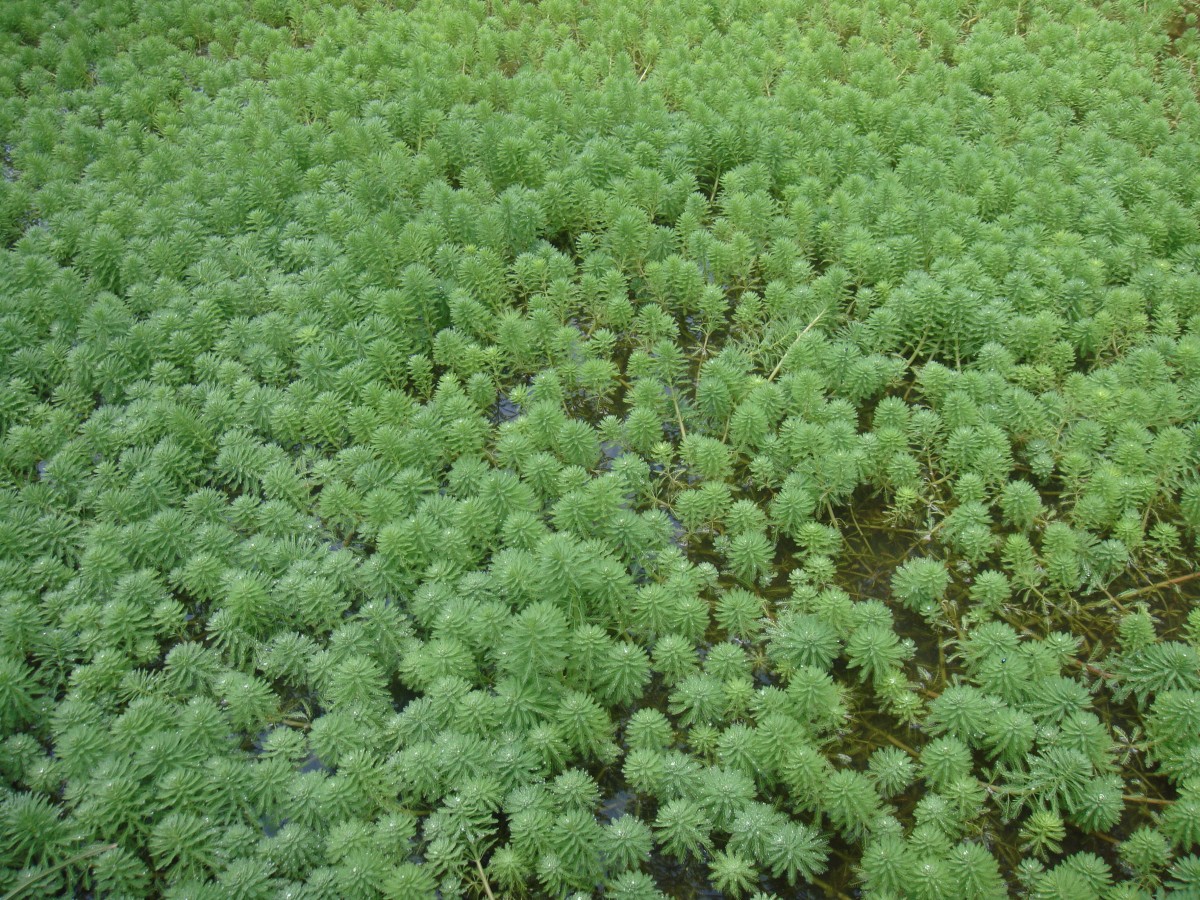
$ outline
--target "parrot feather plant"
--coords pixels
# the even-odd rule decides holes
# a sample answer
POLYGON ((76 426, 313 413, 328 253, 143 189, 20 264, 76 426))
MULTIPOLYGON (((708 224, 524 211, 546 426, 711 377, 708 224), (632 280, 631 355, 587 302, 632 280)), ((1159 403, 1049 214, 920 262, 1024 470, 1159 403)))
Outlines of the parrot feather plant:
POLYGON ((1200 893, 1200 208, 1200 32, 1192 9, 1167 0, 1040 4, 658 0, 405 2, 10 0, 0 13, 0 895, 173 898, 676 897, 1136 898, 1200 893))

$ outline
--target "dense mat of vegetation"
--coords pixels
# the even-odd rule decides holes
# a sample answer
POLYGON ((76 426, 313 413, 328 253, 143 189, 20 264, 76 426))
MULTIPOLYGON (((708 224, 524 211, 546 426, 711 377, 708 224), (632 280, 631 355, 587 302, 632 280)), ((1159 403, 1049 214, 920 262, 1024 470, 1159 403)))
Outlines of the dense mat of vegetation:
POLYGON ((19 896, 276 898, 767 896, 1129 898, 1200 891, 1200 551, 1200 118, 1194 14, 1165 1, 741 0, 329 3, 316 0, 9 0, 0 4, 0 634, 0 889, 19 896))

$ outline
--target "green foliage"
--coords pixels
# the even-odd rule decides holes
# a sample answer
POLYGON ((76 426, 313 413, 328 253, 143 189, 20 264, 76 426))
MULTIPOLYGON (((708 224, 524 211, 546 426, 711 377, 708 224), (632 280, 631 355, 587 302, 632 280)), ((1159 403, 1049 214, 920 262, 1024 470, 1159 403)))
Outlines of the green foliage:
POLYGON ((5 734, 11 734, 16 732, 31 719, 35 711, 33 699, 37 684, 32 679, 32 672, 19 660, 6 657, 0 660, 0 730, 5 734))
POLYGON ((740 531, 731 538, 724 538, 722 544, 730 572, 743 584, 751 585, 760 580, 769 580, 772 573, 775 548, 767 536, 758 531, 740 531))
POLYGON ((1119 854, 1123 863, 1130 868, 1137 879, 1143 886, 1150 887, 1158 883, 1160 870, 1165 867, 1171 855, 1167 838, 1155 829, 1142 827, 1133 832, 1119 847, 1119 854))
POLYGON ((1048 810, 1035 810, 1023 824, 1020 833, 1022 850, 1040 858, 1057 853, 1061 850, 1061 843, 1066 833, 1061 817, 1055 812, 1048 810))
POLYGON ((798 822, 785 822, 772 837, 766 848, 767 865, 774 876, 786 878, 789 885, 794 885, 798 879, 809 880, 826 869, 828 854, 827 843, 815 829, 798 822))
POLYGON ((868 678, 877 681, 891 672, 899 669, 904 660, 911 655, 908 648, 902 645, 892 628, 882 623, 873 623, 857 628, 848 640, 845 650, 849 667, 860 669, 860 675, 864 680, 868 678))
POLYGON ((725 592, 717 600, 713 615, 718 625, 734 638, 751 639, 759 633, 764 609, 762 600, 746 590, 736 588, 725 592))
POLYGON ((754 866, 742 856, 732 852, 718 851, 709 864, 713 886, 717 889, 733 897, 739 897, 751 892, 757 883, 758 874, 754 866))
POLYGON ((22 0, 0 5, 0 842, 0 894, 186 897, 664 896, 677 872, 733 897, 802 890, 881 897, 1125 897, 1196 890, 1200 619, 1186 615, 1200 541, 1200 246, 1194 16, 1159 4, 980 6, 767 2, 337 3, 22 0), (1125 822, 1117 849, 1096 842, 1125 822))
POLYGON ((1143 647, 1127 641, 1128 649, 1113 661, 1121 683, 1115 694, 1120 698, 1133 694, 1141 705, 1145 705, 1150 698, 1170 691, 1183 690, 1195 691, 1200 688, 1200 656, 1191 646, 1173 641, 1156 642, 1143 647))
POLYGON ((659 811, 655 821, 656 841, 665 851, 681 858, 700 855, 702 851, 709 849, 711 845, 706 817, 700 807, 688 800, 678 799, 665 804, 659 811))
POLYGON ((1187 782, 1181 790, 1178 799, 1163 814, 1160 824, 1160 829, 1176 848, 1187 851, 1200 842, 1200 793, 1195 782, 1187 782))
POLYGON ((839 652, 840 642, 836 632, 819 618, 804 613, 788 612, 780 618, 769 632, 768 651, 775 662, 784 672, 790 672, 801 667, 812 666, 818 669, 827 669, 839 652))
POLYGON ((960 742, 977 746, 994 724, 999 705, 991 698, 972 687, 964 685, 957 685, 947 688, 930 704, 928 720, 935 734, 948 734, 960 742))
POLYGON ((848 838, 859 839, 865 835, 882 811, 881 802, 870 779, 862 773, 842 768, 833 774, 822 787, 821 806, 833 825, 848 838))
POLYGON ((918 559, 907 562, 896 571, 892 579, 892 590, 896 597, 908 608, 927 619, 936 618, 940 611, 940 601, 944 596, 949 584, 949 575, 943 562, 932 559, 918 559))
POLYGON ((881 796, 886 799, 904 791, 913 782, 916 772, 916 768, 907 753, 897 747, 882 747, 872 752, 869 763, 869 774, 874 780, 876 789, 881 796))

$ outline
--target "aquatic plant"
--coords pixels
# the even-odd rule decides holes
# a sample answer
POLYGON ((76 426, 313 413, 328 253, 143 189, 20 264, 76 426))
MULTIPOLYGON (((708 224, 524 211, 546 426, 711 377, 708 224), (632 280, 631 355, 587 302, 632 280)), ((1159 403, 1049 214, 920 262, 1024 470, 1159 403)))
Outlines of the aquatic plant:
POLYGON ((832 897, 1127 897, 1200 885, 1200 616, 1189 612, 1200 556, 1200 248, 1195 16, 1173 3, 918 5, 748 1, 341 3, 15 0, 0 6, 0 870, 0 890, 16 896, 661 896, 665 888, 783 897, 804 884, 832 897))

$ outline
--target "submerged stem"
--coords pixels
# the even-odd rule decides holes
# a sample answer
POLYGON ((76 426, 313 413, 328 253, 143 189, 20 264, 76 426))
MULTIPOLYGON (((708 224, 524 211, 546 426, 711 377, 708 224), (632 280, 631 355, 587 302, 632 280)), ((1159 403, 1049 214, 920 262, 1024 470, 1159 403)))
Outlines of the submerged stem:
POLYGON ((1162 581, 1137 589, 1125 591, 1118 595, 1117 598, 1122 599, 1128 599, 1144 595, 1168 587, 1170 587, 1189 582, 1193 580, 1200 579, 1200 572, 1195 572, 1180 576, 1162 581))
POLYGON ((480 878, 483 889, 489 900, 495 900, 495 897, 491 889, 490 885, 479 857, 474 857, 474 863, 480 878))

